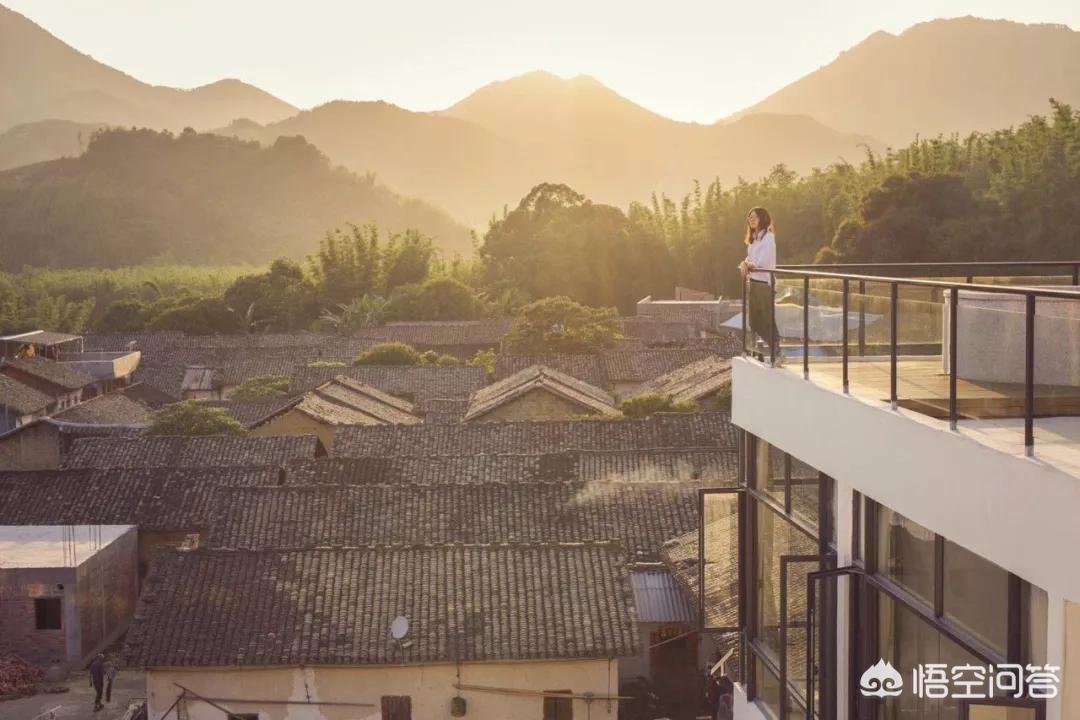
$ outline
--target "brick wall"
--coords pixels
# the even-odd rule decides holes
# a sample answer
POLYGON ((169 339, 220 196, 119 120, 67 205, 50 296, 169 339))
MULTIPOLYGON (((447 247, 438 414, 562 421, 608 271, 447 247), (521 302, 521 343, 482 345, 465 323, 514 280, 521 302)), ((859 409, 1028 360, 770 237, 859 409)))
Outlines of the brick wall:
POLYGON ((125 629, 133 614, 138 591, 138 544, 137 531, 133 528, 77 567, 77 582, 80 641, 80 654, 84 659, 113 640, 125 629))
POLYGON ((73 568, 24 569, 20 568, 0 569, 0 652, 15 654, 30 662, 45 666, 70 661, 68 638, 76 631, 73 610, 76 604, 76 574, 73 568), (57 630, 36 630, 35 598, 62 598, 62 628, 57 630))

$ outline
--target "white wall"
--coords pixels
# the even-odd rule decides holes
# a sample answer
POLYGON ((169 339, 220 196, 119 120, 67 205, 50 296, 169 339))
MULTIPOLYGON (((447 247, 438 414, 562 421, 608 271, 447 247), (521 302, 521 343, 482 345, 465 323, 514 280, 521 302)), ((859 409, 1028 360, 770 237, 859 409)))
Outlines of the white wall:
MULTIPOLYGON (((380 696, 410 695, 413 720, 450 718, 450 700, 456 695, 457 665, 438 665, 289 668, 215 668, 150 670, 146 676, 149 717, 159 720, 180 693, 177 683, 208 698, 237 698, 265 700, 316 700, 369 703, 375 707, 229 703, 219 703, 238 713, 259 712, 259 720, 377 720, 380 716, 380 696)), ((463 663, 460 667, 462 684, 536 690, 571 690, 577 694, 618 695, 618 659, 588 661, 493 663, 463 663)), ((466 717, 475 720, 542 720, 543 699, 536 695, 501 694, 466 690, 461 692, 468 704, 466 717)), ((573 700, 574 718, 598 720, 617 720, 617 701, 595 700, 587 707, 585 700, 573 700)), ((222 720, 222 713, 204 702, 188 703, 189 720, 222 720)), ((168 720, 174 720, 176 713, 170 713, 168 720)))
MULTIPOLYGON (((1080 544, 1080 480, 1036 459, 1004 453, 948 429, 948 424, 910 411, 890 409, 887 404, 857 398, 823 388, 793 372, 770 369, 750 359, 733 359, 733 422, 837 480, 840 519, 850 514, 852 490, 858 491, 1048 591, 1048 662, 1064 666, 1064 602, 1080 600, 1080 566, 1075 556, 1080 544)), ((839 526, 839 542, 850 552, 850 521, 839 526)), ((1060 717, 1060 703, 1048 705, 1048 720, 1060 717)))

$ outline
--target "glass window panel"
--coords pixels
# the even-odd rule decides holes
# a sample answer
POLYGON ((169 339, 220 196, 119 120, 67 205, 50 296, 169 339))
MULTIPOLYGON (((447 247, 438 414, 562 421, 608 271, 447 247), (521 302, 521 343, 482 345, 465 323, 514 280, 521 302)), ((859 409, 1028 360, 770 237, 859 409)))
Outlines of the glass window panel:
POLYGON ((761 439, 757 439, 756 446, 756 467, 757 489, 766 494, 782 507, 786 506, 785 496, 786 492, 785 459, 785 454, 761 439))
MULTIPOLYGON (((780 645, 780 555, 817 555, 816 543, 796 527, 782 515, 774 511, 764 503, 755 502, 757 522, 755 545, 755 564, 757 613, 754 636, 768 655, 778 662, 780 645)), ((802 612, 805 618, 805 594, 802 612)))
MULTIPOLYGON (((706 493, 704 497, 704 586, 703 590, 704 620, 705 628, 737 628, 739 624, 739 535, 738 494, 734 492, 706 493)), ((697 564, 697 537, 690 537, 684 542, 680 541, 670 549, 671 557, 681 566, 684 562, 697 564)), ((696 584, 696 568, 690 580, 696 584)))
POLYGON ((883 506, 878 506, 877 540, 878 544, 878 572, 891 578, 910 591, 932 605, 934 601, 935 537, 930 530, 883 506))
POLYGON ((970 632, 1003 656, 1008 653, 1009 574, 1003 569, 991 562, 950 541, 945 541, 944 558, 944 606, 945 616, 970 632))
MULTIPOLYGON (((807 612, 807 576, 818 569, 817 563, 790 560, 787 564, 787 606, 788 610, 787 625, 787 679, 798 691, 801 697, 805 698, 807 685, 807 661, 808 639, 807 612)), ((820 623, 822 606, 819 593, 816 598, 818 623, 820 623)), ((819 633, 816 649, 820 654, 821 646, 819 633)))
POLYGON ((780 718, 780 691, 779 678, 770 671, 762 661, 755 656, 755 678, 756 700, 767 707, 772 713, 773 717, 780 718))
POLYGON ((960 720, 959 700, 952 698, 937 699, 917 697, 909 688, 915 666, 941 662, 949 666, 968 664, 985 665, 985 661, 966 652, 912 612, 883 593, 877 593, 879 614, 878 647, 882 658, 893 665, 905 681, 905 692, 894 698, 885 698, 879 704, 878 720, 960 720))

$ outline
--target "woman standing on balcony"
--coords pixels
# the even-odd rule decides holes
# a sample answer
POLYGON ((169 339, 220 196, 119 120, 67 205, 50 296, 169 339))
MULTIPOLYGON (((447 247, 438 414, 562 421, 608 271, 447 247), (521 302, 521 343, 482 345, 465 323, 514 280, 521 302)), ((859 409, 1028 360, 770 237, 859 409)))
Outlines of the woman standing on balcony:
POLYGON ((744 282, 749 278, 748 312, 750 330, 770 346, 778 367, 784 363, 780 345, 780 337, 775 321, 772 289, 775 277, 767 270, 775 270, 777 253, 772 221, 768 211, 760 206, 750 210, 747 216, 747 230, 745 240, 747 248, 747 258, 738 266, 744 282))

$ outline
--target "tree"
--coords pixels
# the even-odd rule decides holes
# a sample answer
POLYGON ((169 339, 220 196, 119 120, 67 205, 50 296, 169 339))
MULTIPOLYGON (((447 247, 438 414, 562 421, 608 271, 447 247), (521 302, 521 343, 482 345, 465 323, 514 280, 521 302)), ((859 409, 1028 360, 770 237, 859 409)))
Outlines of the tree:
POLYGON ((399 287, 390 298, 390 312, 397 320, 469 320, 480 316, 481 304, 473 290, 458 280, 446 277, 428 279, 420 284, 411 284, 399 287))
POLYGON ((166 310, 152 319, 147 325, 147 329, 161 331, 168 330, 179 331, 194 335, 203 335, 219 333, 237 333, 240 328, 238 319, 222 298, 201 298, 186 304, 166 310))
POLYGON ((287 259, 276 259, 267 272, 243 276, 234 281, 224 293, 225 302, 241 319, 241 324, 252 330, 266 330, 284 332, 305 328, 315 319, 318 307, 313 283, 307 278, 299 264, 287 259))
POLYGON ((422 355, 406 343, 394 342, 378 344, 354 359, 353 365, 420 365, 422 355))
POLYGON ((108 306, 102 316, 98 318, 94 326, 98 332, 128 332, 140 330, 145 326, 149 308, 146 304, 137 299, 131 298, 115 301, 108 306))
POLYGON ((154 413, 144 434, 152 436, 174 435, 185 436, 197 436, 231 434, 236 435, 245 435, 246 431, 243 425, 221 408, 210 407, 198 400, 190 400, 169 405, 154 413))
POLYGON ((431 239, 411 229, 402 234, 391 236, 382 255, 383 286, 388 292, 404 285, 422 282, 429 275, 435 252, 431 239))
POLYGON ((246 380, 231 393, 230 399, 243 402, 247 402, 262 399, 287 397, 289 393, 290 378, 277 376, 257 376, 246 380))
POLYGON ((621 327, 619 316, 613 308, 593 308, 582 305, 564 296, 538 300, 522 308, 511 329, 502 342, 506 352, 526 354, 559 353, 594 353, 613 344, 620 336, 621 327))
POLYGON ((70 300, 65 296, 46 296, 39 297, 35 304, 32 315, 32 324, 38 328, 70 333, 82 333, 85 329, 96 302, 92 298, 79 302, 70 300))
POLYGON ((378 228, 371 225, 363 227, 349 225, 347 231, 339 228, 327 232, 320 244, 318 252, 308 260, 311 272, 317 287, 320 304, 324 307, 345 305, 366 294, 377 292, 380 288, 380 257, 378 228))
POLYGON ((315 326, 319 329, 326 328, 338 331, 342 331, 379 325, 384 323, 391 314, 390 301, 378 295, 366 294, 360 298, 354 299, 351 303, 339 305, 337 311, 324 310, 315 326))

